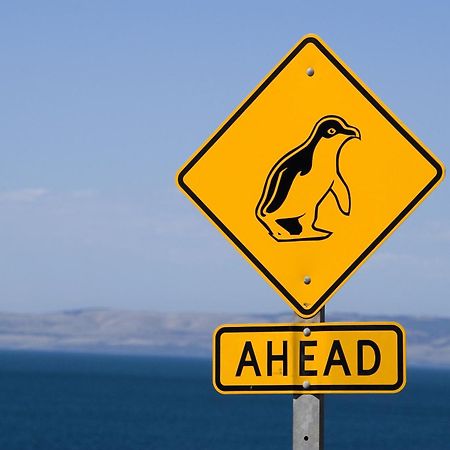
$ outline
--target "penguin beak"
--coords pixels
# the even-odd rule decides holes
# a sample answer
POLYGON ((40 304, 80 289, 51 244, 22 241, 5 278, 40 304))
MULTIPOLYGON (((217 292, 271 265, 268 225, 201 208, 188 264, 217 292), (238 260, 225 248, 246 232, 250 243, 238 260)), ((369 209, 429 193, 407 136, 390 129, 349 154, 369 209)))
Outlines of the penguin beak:
POLYGON ((346 132, 344 133, 355 138, 359 140, 361 140, 361 134, 358 128, 350 126, 349 126, 345 128, 346 132))

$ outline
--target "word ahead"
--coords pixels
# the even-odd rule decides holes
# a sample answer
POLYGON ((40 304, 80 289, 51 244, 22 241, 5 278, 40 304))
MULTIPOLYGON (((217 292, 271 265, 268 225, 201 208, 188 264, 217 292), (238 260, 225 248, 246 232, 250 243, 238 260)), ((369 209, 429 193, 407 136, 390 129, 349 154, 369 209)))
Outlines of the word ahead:
POLYGON ((338 323, 316 324, 305 324, 224 325, 217 329, 214 336, 213 355, 213 382, 217 391, 224 394, 243 393, 377 393, 399 392, 406 384, 405 351, 405 333, 402 327, 395 323, 338 323))

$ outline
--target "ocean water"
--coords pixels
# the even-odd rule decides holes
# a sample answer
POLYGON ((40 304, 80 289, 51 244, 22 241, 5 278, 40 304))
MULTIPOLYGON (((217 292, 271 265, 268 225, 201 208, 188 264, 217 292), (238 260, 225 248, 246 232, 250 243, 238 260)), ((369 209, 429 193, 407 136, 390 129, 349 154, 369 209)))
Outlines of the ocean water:
MULTIPOLYGON (((211 384, 211 361, 203 360, 124 356, 14 352, 0 352, 0 450, 198 450, 291 449, 291 395, 256 395, 222 396, 216 393, 211 384)), ((397 450, 431 450, 450 449, 450 371, 438 370, 409 369, 407 386, 402 393, 394 395, 327 395, 325 406, 325 448, 332 450, 370 449, 397 450)))

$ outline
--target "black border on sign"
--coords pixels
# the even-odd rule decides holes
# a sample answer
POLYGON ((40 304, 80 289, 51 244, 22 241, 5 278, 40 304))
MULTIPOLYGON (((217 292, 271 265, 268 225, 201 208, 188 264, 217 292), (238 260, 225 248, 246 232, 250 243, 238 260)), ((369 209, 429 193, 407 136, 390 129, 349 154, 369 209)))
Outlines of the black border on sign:
POLYGON ((437 161, 396 120, 355 78, 317 38, 310 36, 302 40, 298 45, 280 64, 232 116, 203 147, 182 170, 178 176, 178 184, 186 193, 264 275, 301 315, 308 317, 314 315, 334 292, 356 269, 395 228, 435 185, 443 177, 443 170, 437 161), (347 79, 380 113, 436 170, 436 175, 418 194, 393 221, 344 272, 316 302, 310 309, 304 308, 295 298, 244 245, 187 185, 184 181, 184 177, 199 160, 218 140, 292 60, 308 43, 314 44, 347 79))
POLYGON ((306 323, 303 325, 266 325, 228 326, 220 327, 216 333, 214 343, 214 352, 215 358, 213 362, 215 364, 214 381, 216 387, 223 392, 242 393, 246 392, 257 393, 271 392, 286 393, 318 392, 322 391, 339 393, 364 391, 376 393, 377 392, 397 391, 403 384, 405 380, 404 362, 405 358, 404 349, 404 334, 399 326, 392 324, 361 324, 357 325, 351 324, 332 324, 316 325, 306 323), (295 331, 302 332, 306 328, 311 328, 313 332, 324 331, 394 331, 397 336, 397 344, 398 360, 397 364, 398 378, 395 384, 387 385, 354 385, 350 384, 342 385, 311 385, 308 389, 304 389, 302 385, 285 385, 281 386, 271 385, 237 385, 227 386, 222 384, 220 380, 221 355, 220 348, 220 340, 222 335, 226 333, 259 332, 266 332, 295 331))

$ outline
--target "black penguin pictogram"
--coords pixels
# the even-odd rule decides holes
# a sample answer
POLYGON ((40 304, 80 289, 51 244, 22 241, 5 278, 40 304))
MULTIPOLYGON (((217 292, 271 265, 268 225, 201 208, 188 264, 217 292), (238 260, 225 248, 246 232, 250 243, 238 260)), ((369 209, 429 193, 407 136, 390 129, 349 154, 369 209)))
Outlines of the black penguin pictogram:
POLYGON ((256 208, 256 217, 269 232, 272 237, 278 241, 320 240, 328 238, 333 232, 315 227, 320 204, 329 193, 334 195, 339 210, 345 215, 350 215, 351 201, 350 191, 339 170, 339 159, 341 151, 345 143, 354 138, 360 139, 361 135, 358 129, 347 124, 343 118, 335 115, 329 115, 322 118, 317 122, 308 138, 277 161, 267 176, 261 197, 256 208))

